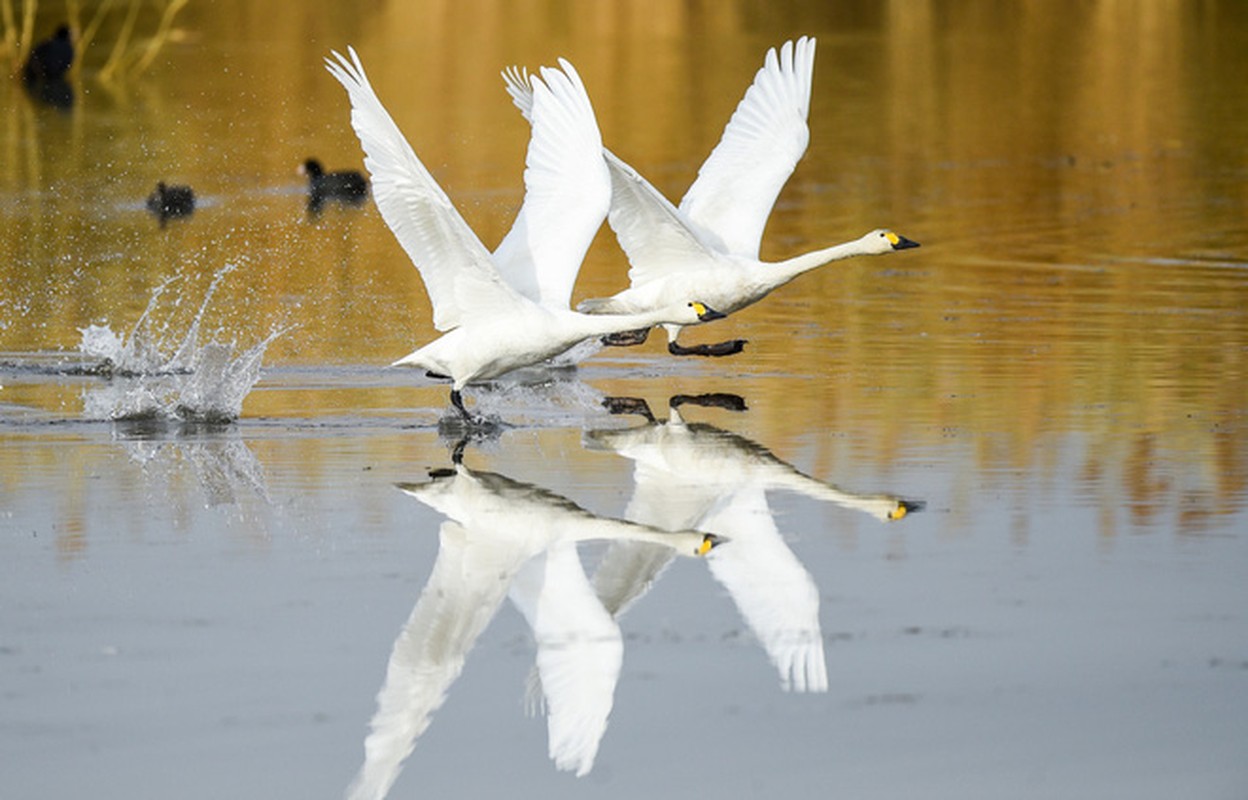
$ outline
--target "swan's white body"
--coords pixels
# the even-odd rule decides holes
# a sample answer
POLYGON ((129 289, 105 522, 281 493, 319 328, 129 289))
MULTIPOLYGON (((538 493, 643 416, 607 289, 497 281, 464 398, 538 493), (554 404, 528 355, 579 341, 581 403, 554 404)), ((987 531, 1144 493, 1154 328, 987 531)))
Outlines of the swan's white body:
MULTIPOLYGON (((657 307, 673 296, 695 296, 725 315, 749 306, 803 273, 833 261, 861 255, 878 255, 918 245, 885 229, 877 229, 855 240, 771 264, 759 260, 761 237, 776 198, 805 151, 809 140, 808 118, 816 40, 804 37, 768 51, 763 65, 677 209, 631 166, 607 150, 605 156, 613 183, 609 221, 630 261, 630 288, 611 297, 586 300, 577 309, 593 313, 635 313, 657 307)), ((509 73, 508 90, 517 106, 528 118, 534 95, 509 73)), ((665 324, 670 344, 674 344, 683 324, 665 324)))
MULTIPOLYGON (((624 516, 660 528, 695 527, 720 534, 729 540, 708 564, 714 577, 726 588, 750 629, 755 633, 778 672, 785 690, 820 692, 828 688, 819 616, 819 590, 777 529, 765 493, 773 489, 789 490, 866 513, 880 520, 899 519, 916 506, 889 495, 856 495, 807 476, 747 439, 709 425, 686 423, 674 407, 668 419, 629 429, 591 431, 587 435, 590 446, 611 450, 634 461, 635 490, 624 516)), ((640 543, 612 543, 592 580, 606 608, 616 614, 642 594, 671 559, 671 554, 640 543)))
POLYGON ((460 409, 459 389, 547 359, 586 339, 664 321, 692 324, 706 311, 700 304, 670 300, 641 314, 598 317, 577 313, 556 302, 539 303, 507 283, 500 269, 530 293, 538 289, 536 281, 549 264, 552 275, 574 276, 609 207, 610 180, 602 155, 602 143, 588 96, 573 66, 561 59, 561 69, 544 68, 526 84, 532 99, 532 134, 526 159, 524 203, 513 227, 494 255, 489 254, 413 151, 375 93, 353 48, 349 60, 336 52, 326 67, 348 91, 352 107, 351 121, 365 152, 365 165, 372 177, 374 200, 385 221, 420 272, 433 308, 433 324, 445 335, 393 363, 420 367, 452 379, 452 399, 460 409))
POLYGON ((587 586, 578 592, 570 559, 577 559, 574 542, 593 539, 640 540, 675 554, 704 555, 718 540, 695 530, 671 533, 648 526, 596 516, 557 494, 492 473, 475 472, 459 464, 425 483, 400 485, 399 489, 450 518, 441 525, 438 554, 429 579, 394 645, 365 744, 365 760, 346 795, 352 800, 383 799, 463 668, 468 653, 494 616, 508 590, 529 619, 539 643, 539 667, 550 713, 551 756, 561 768, 588 772, 606 725, 621 656, 612 650, 620 635, 587 586), (574 638, 578 623, 585 638, 599 646, 559 651, 557 641, 574 638), (550 550, 546 561, 530 565, 530 560, 550 550))

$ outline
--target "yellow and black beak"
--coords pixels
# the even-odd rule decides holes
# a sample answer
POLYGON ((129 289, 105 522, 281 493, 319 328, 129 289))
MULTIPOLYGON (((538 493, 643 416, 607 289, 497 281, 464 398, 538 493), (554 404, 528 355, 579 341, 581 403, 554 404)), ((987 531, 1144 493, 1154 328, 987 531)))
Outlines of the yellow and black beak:
POLYGON ((724 318, 726 315, 708 307, 703 303, 695 301, 691 304, 698 316, 700 321, 705 322, 724 318))
POLYGON ((712 534, 705 534, 701 543, 698 548, 697 553, 698 556, 705 556, 711 550, 725 541, 725 538, 712 534))
POLYGON ((894 250, 899 250, 920 247, 919 243, 889 231, 886 235, 891 245, 894 250))
POLYGON ((895 508, 889 513, 888 518, 891 521, 896 521, 902 519, 910 513, 921 511, 925 507, 925 503, 921 501, 912 501, 900 500, 895 508))

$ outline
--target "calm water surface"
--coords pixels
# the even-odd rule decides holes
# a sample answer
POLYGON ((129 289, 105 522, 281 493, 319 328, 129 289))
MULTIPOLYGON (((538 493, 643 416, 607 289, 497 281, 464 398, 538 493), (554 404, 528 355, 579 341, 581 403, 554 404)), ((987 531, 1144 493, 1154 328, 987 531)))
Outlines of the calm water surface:
MULTIPOLYGON (((307 3, 276 10, 239 2, 189 3, 148 71, 106 82, 98 74, 124 18, 115 10, 87 50, 68 112, 39 106, 14 78, 0 87, 0 480, 0 794, 189 797, 479 796, 515 788, 549 797, 734 796, 782 791, 869 797, 1244 797, 1248 740, 1248 98, 1248 14, 1235 2, 925 2, 806 4, 550 3, 468 6, 460 3, 307 3), (399 126, 489 247, 503 236, 519 204, 527 127, 507 101, 498 70, 571 58, 588 84, 607 144, 675 199, 693 179, 768 47, 804 33, 819 37, 809 151, 781 196, 764 236, 763 257, 778 259, 888 225, 924 247, 820 269, 725 322, 685 332, 690 341, 748 338, 744 355, 719 361, 671 360, 658 343, 596 356, 574 373, 469 393, 513 427, 466 451, 458 474, 437 425, 447 405, 446 385, 381 367, 434 335, 421 281, 372 206, 308 215, 296 166, 312 154, 334 169, 361 164, 344 94, 320 65, 329 50, 355 45, 399 126), (176 346, 199 314, 199 348, 218 343, 237 357, 279 329, 235 424, 110 423, 92 412, 135 385, 72 373, 88 325, 132 336, 149 306, 148 330, 176 346), (590 517, 666 527, 697 526, 733 537, 703 561, 625 542, 546 545, 533 531, 641 532, 590 517), (194 216, 160 227, 142 205, 157 180, 192 184, 203 200, 194 216), (607 413, 605 397, 644 398, 655 419, 607 413), (454 482, 479 496, 469 507, 440 507, 435 492, 454 482), (925 504, 896 522, 881 520, 880 501, 925 504), (672 398, 736 394, 733 408, 672 398)), ((581 274, 576 300, 622 288, 627 264, 605 225, 581 274)), ((158 20, 143 13, 135 30, 148 37, 158 20)))

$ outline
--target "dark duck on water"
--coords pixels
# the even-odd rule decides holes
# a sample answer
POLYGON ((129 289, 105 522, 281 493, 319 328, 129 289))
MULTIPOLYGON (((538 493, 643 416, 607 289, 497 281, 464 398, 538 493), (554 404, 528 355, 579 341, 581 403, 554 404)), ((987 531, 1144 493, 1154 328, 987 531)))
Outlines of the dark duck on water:
POLYGON ((158 183, 155 189, 148 197, 146 201, 146 206, 149 211, 158 218, 162 227, 169 218, 189 216, 195 209, 195 196, 191 187, 183 185, 167 185, 163 181, 158 183))
POLYGON ((74 100, 74 92, 65 77, 72 66, 75 54, 68 25, 60 25, 52 37, 39 43, 33 48, 22 69, 23 83, 32 97, 48 105, 63 109, 72 107, 74 100))
POLYGON ((368 182, 359 171, 351 170, 337 171, 326 173, 321 163, 316 158, 308 158, 298 170, 309 178, 309 192, 308 209, 314 213, 319 212, 326 202, 333 201, 355 205, 361 204, 368 195, 368 182))

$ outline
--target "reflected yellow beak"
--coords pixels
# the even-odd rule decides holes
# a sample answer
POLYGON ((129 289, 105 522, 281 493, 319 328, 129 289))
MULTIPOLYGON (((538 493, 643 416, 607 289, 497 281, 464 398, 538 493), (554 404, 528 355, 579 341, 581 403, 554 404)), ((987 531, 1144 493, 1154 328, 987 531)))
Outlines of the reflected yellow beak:
POLYGON ((709 551, 722 542, 722 538, 712 534, 705 534, 697 552, 698 557, 706 555, 709 551))
POLYGON ((905 504, 898 504, 898 506, 888 515, 890 520, 895 521, 903 518, 907 515, 908 510, 905 504))

